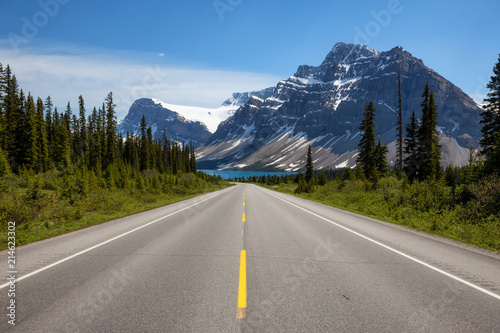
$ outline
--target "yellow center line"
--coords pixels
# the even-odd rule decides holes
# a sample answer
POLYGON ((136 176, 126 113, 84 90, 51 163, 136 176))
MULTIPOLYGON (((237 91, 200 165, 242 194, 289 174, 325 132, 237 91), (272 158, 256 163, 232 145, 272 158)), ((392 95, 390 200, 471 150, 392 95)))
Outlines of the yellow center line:
POLYGON ((244 201, 243 204, 244 207, 246 205, 244 201))
POLYGON ((242 222, 245 222, 246 220, 245 213, 243 213, 242 218, 242 222))
POLYGON ((239 280, 238 297, 238 301, 237 318, 241 319, 246 317, 247 298, 246 294, 247 290, 246 285, 246 250, 242 250, 240 257, 240 271, 239 280))

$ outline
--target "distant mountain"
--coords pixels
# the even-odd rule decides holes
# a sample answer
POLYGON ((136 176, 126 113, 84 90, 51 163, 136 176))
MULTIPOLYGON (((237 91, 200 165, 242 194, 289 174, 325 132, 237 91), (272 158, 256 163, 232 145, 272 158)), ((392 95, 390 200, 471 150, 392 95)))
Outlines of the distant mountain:
POLYGON ((439 115, 438 122, 443 148, 443 165, 458 165, 467 163, 467 147, 475 148, 481 136, 481 128, 479 124, 481 109, 468 95, 399 46, 387 52, 379 52, 367 46, 337 43, 320 66, 301 65, 294 75, 276 85, 271 96, 253 96, 229 118, 220 124, 217 130, 198 151, 198 167, 210 169, 237 168, 296 170, 304 168, 308 144, 312 145, 316 168, 322 168, 354 166, 360 134, 359 128, 365 105, 370 101, 374 102, 377 110, 375 119, 377 136, 390 147, 389 159, 394 162, 394 146, 398 106, 397 85, 398 69, 402 76, 404 119, 406 124, 412 111, 419 117, 421 113, 422 92, 427 81, 434 92, 439 115))
POLYGON ((142 98, 135 101, 130 108, 128 113, 125 118, 121 121, 117 127, 117 132, 121 133, 125 136, 127 132, 140 135, 140 122, 143 115, 146 117, 147 124, 152 127, 154 137, 161 139, 164 132, 168 138, 187 143, 192 141, 195 147, 204 143, 221 122, 233 115, 238 108, 248 102, 250 96, 254 95, 266 98, 272 95, 274 88, 269 88, 258 91, 240 93, 236 92, 218 108, 206 108, 169 104, 162 101, 156 98, 142 98))
POLYGON ((128 114, 124 119, 117 127, 117 132, 121 133, 125 136, 127 132, 131 134, 140 135, 140 125, 143 114, 145 116, 148 126, 151 126, 153 135, 156 139, 161 139, 165 133, 168 139, 186 143, 187 144, 192 142, 195 147, 199 146, 203 143, 210 137, 211 133, 204 124, 198 121, 189 120, 178 113, 163 106, 165 105, 160 100, 152 98, 143 98, 135 101, 129 110, 128 114))
POLYGON ((222 106, 241 106, 245 104, 249 101, 250 97, 254 96, 258 97, 262 99, 266 99, 272 96, 274 92, 274 87, 270 87, 259 91, 256 91, 240 93, 237 92, 232 94, 231 98, 228 99, 222 103, 222 106))

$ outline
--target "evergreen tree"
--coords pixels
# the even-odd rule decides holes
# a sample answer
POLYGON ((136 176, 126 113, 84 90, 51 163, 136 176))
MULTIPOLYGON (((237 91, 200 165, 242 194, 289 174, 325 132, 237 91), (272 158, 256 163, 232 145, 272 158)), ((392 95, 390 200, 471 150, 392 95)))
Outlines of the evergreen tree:
POLYGON ((397 150, 396 163, 396 173, 398 177, 401 177, 403 170, 404 157, 403 156, 404 145, 403 126, 403 115, 402 98, 401 72, 398 69, 398 112, 397 135, 397 139, 396 146, 397 150))
POLYGON ((407 124, 406 129, 405 149, 404 152, 406 156, 404 160, 404 169, 407 177, 412 181, 417 177, 419 161, 418 146, 418 137, 419 127, 414 111, 410 118, 410 123, 407 124))
POLYGON ((309 145, 308 148, 306 165, 305 178, 306 183, 310 184, 310 183, 314 184, 314 172, 313 161, 311 145, 309 145))
POLYGON ((456 187, 456 172, 454 167, 450 165, 446 168, 445 173, 445 181, 447 185, 447 186, 451 187, 453 191, 451 192, 453 193, 456 187))
POLYGON ((55 107, 53 123, 54 129, 54 150, 53 155, 54 161, 57 165, 62 166, 67 166, 70 154, 70 136, 67 116, 65 116, 69 114, 58 113, 55 107))
POLYGON ((37 98, 36 117, 36 122, 37 144, 38 165, 36 167, 39 172, 46 172, 50 165, 49 154, 49 146, 47 137, 46 126, 44 120, 44 104, 41 98, 37 98))
POLYGON ((89 142, 87 130, 86 119, 86 113, 84 100, 81 94, 79 97, 79 129, 80 131, 78 136, 79 140, 78 147, 78 155, 84 164, 87 156, 89 149, 89 142))
POLYGON ((301 172, 297 178, 297 182, 298 186, 297 187, 294 191, 295 194, 300 194, 304 192, 307 192, 308 186, 303 174, 301 172))
POLYGON ((377 173, 381 175, 386 175, 389 171, 389 166, 387 162, 387 157, 388 149, 387 145, 382 145, 379 137, 379 141, 375 151, 375 156, 377 173))
POLYGON ((146 120, 144 114, 141 120, 140 126, 141 130, 140 142, 139 155, 139 162, 140 168, 141 170, 145 170, 149 168, 150 162, 150 151, 148 137, 147 133, 148 129, 146 120))
POLYGON ((490 91, 487 96, 489 96, 483 102, 487 103, 481 115, 483 119, 479 122, 484 125, 482 129, 483 136, 480 142, 482 149, 482 153, 486 158, 485 165, 487 172, 491 172, 500 170, 500 54, 498 61, 494 67, 493 70, 494 75, 491 77, 487 87, 490 91))
POLYGON ((102 168, 102 151, 100 127, 99 114, 95 106, 92 113, 89 118, 89 169, 92 169, 99 172, 102 168))
POLYGON ((66 156, 66 154, 64 158, 64 162, 66 162, 67 157, 70 156, 72 152, 74 152, 73 140, 73 136, 72 134, 74 133, 73 128, 73 120, 72 122, 73 116, 71 106, 69 101, 68 101, 66 110, 65 112, 61 117, 66 128, 66 132, 68 136, 68 146, 69 144, 68 150, 70 155, 66 156))
POLYGON ((0 109, 1 109, 4 93, 5 95, 6 89, 6 83, 5 74, 2 63, 0 63, 0 109))
POLYGON ((127 135, 125 141, 123 155, 123 160, 130 165, 133 165, 133 146, 134 144, 132 136, 131 137, 129 133, 127 130, 127 135))
POLYGON ((438 118, 433 92, 429 89, 428 82, 422 95, 425 99, 422 103, 422 122, 419 128, 418 135, 418 141, 419 161, 421 162, 418 166, 418 178, 421 180, 433 178, 439 178, 442 172, 440 163, 441 161, 441 147, 439 143, 439 133, 437 129, 437 116, 438 118))
POLYGON ((464 173, 463 176, 463 181, 465 184, 469 184, 477 182, 480 178, 480 176, 481 170, 479 161, 477 160, 475 155, 473 149, 469 148, 469 154, 468 165, 463 168, 464 173))
POLYGON ((149 126, 147 129, 147 147, 148 155, 149 159, 148 160, 147 169, 153 169, 154 167, 155 155, 155 151, 153 142, 152 131, 151 127, 149 126))
POLYGON ((104 167, 104 163, 106 154, 106 138, 105 131, 106 127, 105 106, 103 103, 102 108, 99 108, 98 112, 97 121, 97 126, 96 131, 99 138, 98 143, 99 143, 100 161, 102 167, 104 167))
POLYGON ((170 174, 172 173, 171 156, 171 146, 169 141, 167 137, 163 133, 163 148, 162 159, 165 171, 170 174))
POLYGON ((111 91, 105 100, 106 104, 106 134, 105 132, 106 138, 105 140, 106 144, 106 150, 105 148, 106 153, 105 162, 106 166, 110 165, 115 161, 116 153, 116 119, 115 110, 116 106, 113 101, 113 95, 111 91))
POLYGON ((191 141, 190 146, 190 152, 191 152, 189 160, 190 164, 190 172, 195 173, 197 172, 196 160, 195 155, 195 151, 193 143, 191 141))
POLYGON ((171 161, 170 163, 172 167, 172 174, 177 174, 180 167, 179 166, 179 157, 178 159, 179 151, 178 144, 176 141, 172 141, 171 146, 171 161))
POLYGON ((50 96, 48 96, 45 101, 44 108, 45 106, 45 125, 47 136, 49 158, 51 161, 53 157, 53 153, 54 147, 53 149, 54 137, 53 116, 52 111, 53 113, 53 103, 50 96))
MULTIPOLYGON (((69 102, 64 113, 58 113, 49 95, 44 103, 39 97, 36 101, 30 93, 26 98, 23 91, 19 90, 15 76, 11 74, 10 67, 4 69, 0 63, 0 175, 9 174, 13 170, 17 173, 24 168, 43 173, 53 167, 62 168, 68 188, 63 191, 73 198, 70 177, 75 172, 77 177, 76 187, 81 188, 79 194, 87 193, 90 183, 100 186, 127 188, 127 177, 140 178, 140 183, 158 190, 161 182, 167 181, 163 173, 177 174, 183 172, 196 173, 195 149, 192 143, 182 145, 165 137, 162 141, 154 141, 152 131, 143 116, 141 124, 141 137, 127 134, 126 140, 116 133, 115 107, 111 92, 100 110, 94 108, 87 121, 84 99, 79 95, 79 113, 74 115, 69 102), (161 175, 154 178, 148 177, 144 178, 138 170, 156 169, 161 175), (74 162, 80 162, 80 166, 76 168, 72 167, 74 162), (7 135, 5 124, 9 125, 7 135)), ((271 177, 266 180, 270 184, 278 184, 281 180, 276 177, 271 177)))
POLYGON ((36 107, 33 98, 30 93, 25 101, 25 98, 21 89, 20 102, 16 115, 18 118, 18 125, 14 133, 15 151, 15 155, 14 160, 16 168, 20 168, 24 167, 30 169, 35 169, 38 160, 37 147, 36 116, 36 107))
POLYGON ((68 101, 65 113, 63 114, 64 122, 65 125, 68 133, 71 133, 72 121, 72 111, 71 106, 69 101, 68 101))
MULTIPOLYGON (((327 180, 327 179, 324 173, 320 173, 318 181, 318 185, 323 186, 326 184, 327 180)), ((285 181, 284 181, 285 183, 287 182, 285 181)))
POLYGON ((6 80, 6 76, 3 67, 3 66, 0 62, 0 149, 5 146, 4 145, 4 141, 6 133, 5 129, 7 125, 5 121, 4 100, 4 95, 5 97, 7 91, 6 80))
POLYGON ((357 159, 358 167, 363 170, 364 173, 367 178, 375 182, 377 177, 376 168, 376 161, 375 157, 376 151, 376 139, 374 129, 374 118, 376 110, 372 101, 370 101, 365 108, 364 117, 359 128, 363 132, 359 144, 359 153, 357 159))
POLYGON ((19 110, 20 98, 19 93, 19 89, 15 75, 12 75, 11 70, 9 65, 7 65, 4 75, 6 90, 3 100, 4 117, 5 126, 8 126, 9 130, 9 134, 5 133, 2 144, 7 157, 12 166, 14 158, 16 154, 15 135, 20 123, 20 119, 17 114, 19 110))
POLYGON ((72 157, 73 157, 75 161, 79 159, 79 151, 78 153, 80 130, 80 124, 79 120, 75 114, 72 115, 71 126, 71 131, 70 129, 72 148, 72 157))

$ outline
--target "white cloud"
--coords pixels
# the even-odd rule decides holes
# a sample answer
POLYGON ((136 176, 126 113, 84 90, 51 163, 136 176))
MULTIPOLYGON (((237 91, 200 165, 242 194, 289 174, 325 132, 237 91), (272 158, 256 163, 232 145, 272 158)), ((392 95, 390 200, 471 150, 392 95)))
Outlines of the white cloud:
POLYGON ((122 119, 135 99, 146 97, 155 97, 172 104, 205 107, 217 107, 234 92, 252 91, 275 85, 281 78, 264 74, 179 67, 155 63, 152 54, 137 54, 69 48, 46 48, 11 50, 0 42, 0 61, 4 66, 9 64, 17 78, 20 86, 26 92, 30 91, 34 96, 39 96, 43 99, 50 95, 56 106, 64 108, 69 100, 76 111, 78 95, 83 95, 88 113, 94 106, 99 107, 109 92, 113 92, 117 106, 117 118, 122 119))

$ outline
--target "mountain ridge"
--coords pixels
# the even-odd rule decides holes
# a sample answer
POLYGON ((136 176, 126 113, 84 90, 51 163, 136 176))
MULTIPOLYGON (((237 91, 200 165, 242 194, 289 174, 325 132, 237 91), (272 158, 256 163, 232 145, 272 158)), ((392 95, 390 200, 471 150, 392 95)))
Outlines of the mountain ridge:
POLYGON ((229 118, 220 124, 217 130, 198 150, 200 167, 221 169, 257 165, 292 171, 302 168, 305 163, 305 151, 310 143, 313 147, 318 168, 353 166, 360 132, 358 128, 364 107, 371 99, 377 108, 376 119, 376 134, 387 144, 394 142, 397 104, 397 83, 398 71, 402 75, 404 122, 408 122, 412 110, 418 113, 421 109, 421 94, 427 81, 434 92, 439 115, 438 124, 446 146, 442 164, 463 164, 464 148, 475 148, 481 136, 479 123, 481 108, 460 89, 399 46, 387 51, 379 52, 367 46, 342 43, 337 43, 319 66, 300 65, 293 76, 278 82, 271 97, 265 98, 252 97, 229 118))
POLYGON ((266 98, 272 94, 273 88, 267 88, 262 90, 242 93, 233 93, 231 97, 222 103, 221 107, 215 108, 206 108, 169 104, 157 98, 142 98, 138 99, 133 103, 124 119, 119 122, 117 126, 117 133, 121 133, 124 137, 128 133, 136 135, 140 135, 140 122, 143 115, 145 116, 148 126, 152 126, 153 137, 157 139, 162 139, 164 134, 169 138, 180 142, 193 143, 196 148, 204 143, 220 123, 232 115, 240 106, 245 104, 252 95, 261 96, 266 98))

